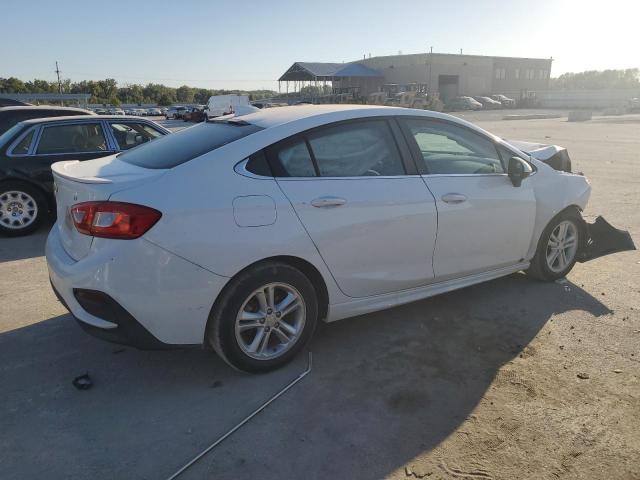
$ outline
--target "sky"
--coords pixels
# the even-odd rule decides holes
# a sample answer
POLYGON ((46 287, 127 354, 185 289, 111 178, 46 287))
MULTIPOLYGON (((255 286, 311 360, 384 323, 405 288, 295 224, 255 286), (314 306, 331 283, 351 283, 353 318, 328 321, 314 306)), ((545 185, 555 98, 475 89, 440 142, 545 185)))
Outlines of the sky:
POLYGON ((62 77, 73 81, 115 78, 119 84, 154 82, 176 87, 185 84, 201 88, 277 89, 277 79, 294 61, 339 62, 356 60, 370 54, 374 56, 427 52, 431 46, 434 52, 510 56, 553 58, 552 76, 578 71, 640 67, 640 0, 577 1, 571 0, 512 0, 478 1, 462 0, 432 1, 348 0, 296 1, 136 0, 83 1, 63 0, 3 0, 0 6, 3 19, 0 35, 0 77, 55 80, 55 61, 59 62, 62 77))

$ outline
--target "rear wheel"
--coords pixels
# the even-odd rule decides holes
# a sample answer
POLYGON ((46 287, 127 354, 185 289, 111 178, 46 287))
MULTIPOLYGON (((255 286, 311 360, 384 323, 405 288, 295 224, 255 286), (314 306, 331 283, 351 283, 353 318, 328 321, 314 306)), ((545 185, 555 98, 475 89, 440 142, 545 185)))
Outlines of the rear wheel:
POLYGON ((318 301, 313 286, 307 277, 297 269, 282 263, 270 262, 259 265, 242 273, 232 281, 220 297, 210 315, 207 333, 207 340, 220 357, 232 366, 240 370, 256 373, 273 370, 287 363, 301 350, 311 337, 315 329, 318 315, 318 301))
POLYGON ((28 184, 20 182, 5 182, 0 185, 0 233, 7 236, 19 236, 26 235, 37 229, 43 219, 47 214, 47 205, 43 194, 36 188, 28 184))
POLYGON ((566 276, 576 263, 579 248, 582 240, 581 219, 577 212, 567 211, 555 217, 544 230, 541 236, 536 253, 527 272, 532 277, 545 281, 552 281, 566 276))

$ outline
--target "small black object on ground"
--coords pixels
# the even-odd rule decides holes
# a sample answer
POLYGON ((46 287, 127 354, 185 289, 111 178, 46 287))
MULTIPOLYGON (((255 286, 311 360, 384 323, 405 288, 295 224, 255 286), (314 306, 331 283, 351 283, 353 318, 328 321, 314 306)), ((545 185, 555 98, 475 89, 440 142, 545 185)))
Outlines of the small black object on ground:
POLYGON ((91 388, 93 386, 93 382, 87 371, 84 375, 83 375, 76 377, 72 382, 74 386, 75 387, 79 390, 87 390, 91 388))

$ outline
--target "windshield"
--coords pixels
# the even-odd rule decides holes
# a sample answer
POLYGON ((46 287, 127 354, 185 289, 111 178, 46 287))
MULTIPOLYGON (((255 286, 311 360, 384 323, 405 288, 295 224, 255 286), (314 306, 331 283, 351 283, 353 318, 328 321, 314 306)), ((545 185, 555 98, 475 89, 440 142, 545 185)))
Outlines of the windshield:
POLYGON ((218 122, 214 123, 205 123, 176 132, 117 155, 118 159, 140 167, 154 169, 164 169, 171 168, 184 163, 227 144, 261 130, 261 127, 243 122, 218 122))

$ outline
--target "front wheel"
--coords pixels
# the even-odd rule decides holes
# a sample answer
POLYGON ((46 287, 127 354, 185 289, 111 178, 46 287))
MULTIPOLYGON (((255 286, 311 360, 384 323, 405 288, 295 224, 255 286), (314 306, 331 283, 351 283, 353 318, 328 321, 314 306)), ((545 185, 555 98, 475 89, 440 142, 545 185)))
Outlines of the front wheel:
POLYGON ((536 253, 526 273, 535 278, 545 281, 552 281, 566 276, 576 263, 579 249, 582 241, 581 218, 577 212, 565 212, 555 217, 544 230, 541 236, 536 253))
POLYGON ((47 205, 43 194, 36 188, 24 183, 11 181, 0 184, 0 233, 6 236, 21 236, 30 234, 37 229, 42 220, 47 214, 47 205))
POLYGON ((314 332, 318 315, 318 302, 314 287, 307 277, 297 269, 282 263, 268 262, 249 269, 233 279, 216 303, 210 315, 206 336, 209 343, 222 359, 237 369, 253 373, 266 372, 280 367, 289 362, 306 344, 314 332))

